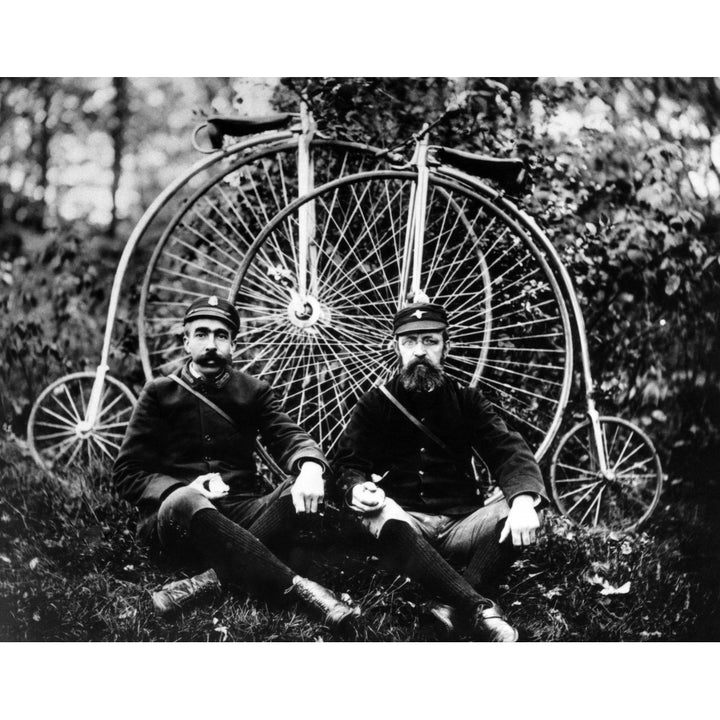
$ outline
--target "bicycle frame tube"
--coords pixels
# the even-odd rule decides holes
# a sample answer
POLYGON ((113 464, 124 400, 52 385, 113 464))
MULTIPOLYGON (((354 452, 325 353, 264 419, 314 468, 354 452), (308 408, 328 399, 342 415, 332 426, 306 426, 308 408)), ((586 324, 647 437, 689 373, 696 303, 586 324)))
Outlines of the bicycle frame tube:
POLYGON ((540 230, 534 219, 518 208, 518 211, 533 232, 535 239, 539 242, 543 249, 552 259, 561 279, 566 298, 570 304, 575 321, 577 338, 579 343, 583 380, 585 388, 586 414, 591 423, 593 440, 595 444, 600 471, 604 473, 608 470, 608 466, 606 450, 603 440, 599 416, 594 400, 594 382, 591 372, 589 350, 584 319, 570 275, 561 260, 554 247, 540 230))
POLYGON ((411 164, 417 167, 418 177, 417 185, 411 205, 412 231, 412 270, 411 293, 413 301, 417 301, 418 297, 422 292, 421 281, 421 274, 425 228, 425 217, 427 205, 427 198, 429 170, 427 166, 428 141, 426 135, 427 125, 421 130, 422 138, 417 142, 414 156, 411 164))
POLYGON ((109 369, 108 363, 113 327, 117 312, 123 279, 132 255, 140 239, 163 205, 183 187, 187 182, 221 158, 269 141, 285 141, 295 134, 289 130, 284 132, 271 131, 237 143, 215 153, 206 156, 195 164, 189 170, 166 187, 155 199, 145 212, 129 237, 122 252, 114 278, 111 291, 100 361, 97 369, 84 419, 84 427, 88 429, 94 426, 99 411, 106 375, 109 369))
POLYGON ((409 279, 411 252, 413 240, 413 218, 412 209, 415 205, 415 199, 417 183, 413 183, 410 190, 409 207, 411 209, 408 214, 402 258, 402 262, 397 304, 398 309, 402 307, 406 301, 408 294, 408 281, 409 279))
POLYGON ((591 397, 588 401, 587 416, 591 423, 592 431, 592 435, 594 442, 600 471, 604 474, 609 470, 606 448, 603 439, 599 414, 595 406, 594 402, 591 397))
MULTIPOLYGON (((310 202, 302 205, 299 210, 298 221, 298 288, 301 302, 305 302, 308 294, 308 279, 311 294, 317 294, 317 274, 315 263, 310 263, 310 248, 314 238, 314 229, 315 220, 314 203, 310 202)), ((301 117, 302 129, 298 144, 298 193, 301 198, 312 190, 314 185, 313 164, 310 146, 315 130, 315 124, 311 114, 305 102, 301 102, 301 117)))

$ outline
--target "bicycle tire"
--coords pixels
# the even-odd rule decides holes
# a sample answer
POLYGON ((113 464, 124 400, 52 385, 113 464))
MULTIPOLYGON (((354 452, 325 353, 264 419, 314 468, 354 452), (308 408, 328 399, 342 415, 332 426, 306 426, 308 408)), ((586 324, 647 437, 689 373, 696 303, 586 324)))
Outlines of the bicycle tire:
POLYGON ((611 416, 600 416, 599 421, 610 473, 604 476, 600 471, 589 419, 573 427, 561 438, 553 455, 550 471, 551 494, 558 509, 576 525, 589 525, 593 528, 620 531, 632 531, 644 524, 657 507, 662 489, 663 477, 660 459, 650 439, 639 427, 624 419, 611 416))
MULTIPOLYGON (((144 275, 138 307, 138 335, 140 356, 146 378, 175 371, 185 358, 181 338, 183 309, 200 295, 228 296, 234 275, 248 249, 265 224, 298 196, 296 158, 298 139, 293 138, 246 148, 239 156, 222 157, 213 172, 208 172, 199 186, 180 200, 172 198, 174 213, 165 223, 155 244, 144 275)), ((364 167, 374 167, 381 149, 344 141, 316 140, 311 144, 316 185, 364 167)))
POLYGON ((103 393, 94 426, 84 429, 82 425, 95 378, 95 372, 85 371, 70 374, 57 379, 45 388, 34 402, 29 416, 27 431, 28 444, 33 458, 40 467, 49 471, 60 469, 64 471, 75 466, 93 469, 105 469, 115 458, 136 401, 134 394, 127 386, 110 375, 106 375, 103 393))
MULTIPOLYGON (((234 283, 231 296, 241 314, 241 334, 246 340, 237 348, 236 366, 268 381, 282 393, 286 409, 330 452, 352 407, 362 392, 391 375, 396 361, 390 345, 390 319, 402 301, 404 290, 399 287, 408 203, 416 173, 392 170, 361 173, 333 181, 291 204, 267 225, 249 250, 234 283), (295 259, 286 250, 297 226, 297 210, 305 202, 314 202, 318 233, 315 250, 322 287, 317 298, 304 309, 307 320, 300 319, 289 295, 288 283, 298 286, 294 276, 278 282, 267 269, 276 265, 291 270, 295 259)), ((462 383, 480 387, 506 420, 526 437, 538 459, 546 452, 560 423, 572 380, 572 334, 569 315, 561 290, 543 254, 526 231, 492 201, 462 184, 431 174, 426 215, 425 289, 431 300, 443 303, 450 313, 451 350, 446 366, 449 375, 462 383), (488 325, 486 302, 489 296, 492 316, 488 325), (487 288, 487 273, 494 275, 487 288)))

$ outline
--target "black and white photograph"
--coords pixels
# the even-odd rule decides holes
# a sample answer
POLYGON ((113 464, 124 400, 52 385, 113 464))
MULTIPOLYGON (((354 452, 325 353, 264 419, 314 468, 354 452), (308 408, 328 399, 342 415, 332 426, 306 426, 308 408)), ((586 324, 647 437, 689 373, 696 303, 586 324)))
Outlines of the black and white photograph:
POLYGON ((677 717, 712 713, 714 654, 720 634, 720 89, 709 13, 688 2, 679 13, 615 3, 580 8, 563 0, 538 5, 335 3, 94 6, 73 0, 68 5, 16 7, 6 14, 0 56, 0 670, 4 711, 11 717, 245 716, 323 718, 498 716, 517 718, 677 717))
POLYGON ((10 77, 0 79, 0 227, 3 358, 0 511, 1 639, 12 641, 456 641, 718 641, 718 499, 720 224, 720 79, 666 77, 268 77, 260 78, 10 77))

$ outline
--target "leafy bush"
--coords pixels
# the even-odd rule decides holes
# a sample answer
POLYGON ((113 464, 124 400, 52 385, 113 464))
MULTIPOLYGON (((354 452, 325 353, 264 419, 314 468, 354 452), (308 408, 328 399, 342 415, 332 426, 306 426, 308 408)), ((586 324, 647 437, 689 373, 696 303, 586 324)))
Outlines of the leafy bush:
MULTIPOLYGON (((2 351, 4 355, 0 377, 0 419, 4 427, 23 436, 31 404, 47 384, 67 373, 96 369, 99 361, 118 249, 107 245, 106 239, 93 233, 90 227, 79 223, 48 235, 42 248, 34 252, 21 252, 11 261, 5 261, 0 282, 0 333, 6 340, 2 351)), ((137 363, 135 333, 126 316, 131 299, 125 296, 114 330, 110 361, 113 371, 129 383, 140 386, 143 378, 137 363)))

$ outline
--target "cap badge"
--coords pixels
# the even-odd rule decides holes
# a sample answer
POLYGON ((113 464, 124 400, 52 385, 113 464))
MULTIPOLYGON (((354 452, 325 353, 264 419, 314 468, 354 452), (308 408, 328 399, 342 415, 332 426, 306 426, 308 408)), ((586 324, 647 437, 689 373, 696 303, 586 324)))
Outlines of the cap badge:
POLYGON ((218 304, 218 299, 217 297, 213 295, 214 296, 210 296, 208 300, 208 304, 211 306, 217 306, 218 304))
POLYGON ((416 310, 412 315, 418 319, 421 319, 425 312, 426 311, 416 310))

